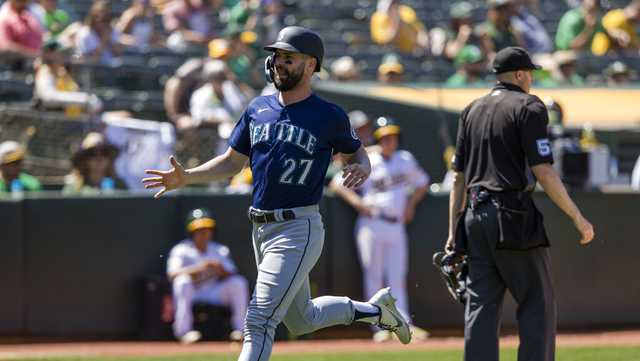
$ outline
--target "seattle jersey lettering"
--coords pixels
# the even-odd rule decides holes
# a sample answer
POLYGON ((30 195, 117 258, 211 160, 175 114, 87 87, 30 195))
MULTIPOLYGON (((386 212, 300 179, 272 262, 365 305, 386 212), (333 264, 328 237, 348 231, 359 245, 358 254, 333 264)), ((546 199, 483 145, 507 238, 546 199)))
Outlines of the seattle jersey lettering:
POLYGON ((294 125, 286 123, 265 123, 256 125, 252 121, 250 124, 250 132, 251 146, 261 142, 267 142, 273 139, 284 142, 293 144, 303 150, 309 155, 313 155, 317 142, 317 138, 308 131, 304 129, 294 125))

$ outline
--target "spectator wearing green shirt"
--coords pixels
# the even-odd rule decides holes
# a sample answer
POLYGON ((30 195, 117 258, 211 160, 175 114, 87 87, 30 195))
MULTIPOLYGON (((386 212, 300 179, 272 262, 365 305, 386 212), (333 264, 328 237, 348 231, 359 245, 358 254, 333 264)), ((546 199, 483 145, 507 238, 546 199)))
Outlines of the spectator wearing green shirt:
POLYGON ((247 45, 242 42, 241 34, 233 34, 225 38, 220 38, 212 40, 208 46, 210 58, 224 61, 233 74, 235 78, 239 81, 239 85, 245 94, 253 94, 252 85, 257 88, 261 85, 263 76, 257 72, 257 68, 254 66, 255 56, 247 45))
POLYGON ((487 15, 487 20, 476 27, 475 32, 480 40, 480 45, 485 56, 491 61, 497 52, 502 49, 511 46, 526 47, 521 34, 511 26, 511 19, 516 10, 515 5, 512 0, 488 0, 489 9, 487 15))
POLYGON ((485 62, 481 51, 476 45, 467 45, 459 51, 454 63, 458 70, 452 76, 447 79, 446 84, 447 86, 456 87, 460 87, 468 85, 484 83, 483 76, 485 68, 485 62))
POLYGON ((44 15, 43 24, 46 30, 49 37, 56 37, 71 23, 71 19, 68 13, 62 9, 58 8, 58 4, 57 0, 40 0, 40 4, 44 10, 44 15))
POLYGON ((583 0, 581 6, 566 12, 562 17, 558 25, 555 41, 557 50, 570 50, 579 51, 593 48, 592 44, 597 37, 607 37, 601 22, 601 13, 600 2, 597 0, 583 0))
POLYGON ((479 41, 473 31, 473 18, 472 20, 473 5, 466 1, 453 3, 450 7, 449 15, 450 17, 450 26, 446 33, 446 42, 444 50, 445 57, 450 60, 455 60, 461 49, 468 44, 477 44, 479 41))
POLYGON ((575 52, 571 51, 565 51, 561 50, 555 52, 553 56, 558 68, 558 76, 556 77, 559 85, 584 86, 584 80, 576 71, 576 64, 577 58, 575 52))
POLYGON ((31 191, 37 191, 41 190, 40 182, 34 177, 22 172, 22 167, 25 151, 23 147, 18 143, 14 141, 6 141, 0 144, 0 193, 31 191))

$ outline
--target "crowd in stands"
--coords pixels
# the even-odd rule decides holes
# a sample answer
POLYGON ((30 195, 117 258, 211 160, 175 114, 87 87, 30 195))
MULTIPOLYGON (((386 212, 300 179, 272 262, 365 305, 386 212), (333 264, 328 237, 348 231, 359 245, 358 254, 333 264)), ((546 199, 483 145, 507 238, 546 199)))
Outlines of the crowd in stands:
MULTIPOLYGON (((134 109, 122 109, 114 105, 113 94, 130 89, 145 91, 144 100, 156 99, 162 108, 157 120, 169 120, 183 139, 196 139, 194 133, 202 129, 213 129, 214 151, 221 152, 235 121, 254 95, 271 93, 276 90, 264 81, 262 44, 273 42, 282 26, 295 24, 310 26, 324 36, 327 50, 326 59, 320 78, 344 82, 366 80, 394 84, 410 81, 438 80, 452 87, 485 86, 494 81, 489 67, 497 51, 507 46, 521 46, 530 51, 544 68, 534 74, 538 86, 577 86, 592 85, 616 87, 636 81, 640 54, 640 41, 637 33, 640 20, 640 0, 608 1, 606 9, 599 0, 520 0, 422 1, 416 0, 338 1, 317 2, 301 0, 6 0, 0 6, 0 68, 33 81, 32 107, 63 112, 66 117, 99 119, 112 111, 125 111, 134 118, 134 109), (580 61, 586 56, 612 60, 593 72, 585 73, 580 61), (327 19, 328 9, 343 17, 333 22, 327 19), (122 74, 153 74, 150 78, 132 78, 122 74), (425 71, 425 63, 445 65, 430 71, 425 71), (442 15, 436 20, 424 15, 430 12, 442 15)), ((90 193, 92 189, 120 189, 125 187, 112 168, 116 153, 99 133, 92 133, 81 143, 71 163, 73 170, 66 180, 65 192, 90 193)), ((25 151, 23 145, 6 141, 2 152, 12 155, 3 163, 0 191, 10 189, 12 180, 24 178, 24 190, 39 189, 32 179, 17 170, 25 151)), ((251 177, 245 174, 235 184, 251 177)))

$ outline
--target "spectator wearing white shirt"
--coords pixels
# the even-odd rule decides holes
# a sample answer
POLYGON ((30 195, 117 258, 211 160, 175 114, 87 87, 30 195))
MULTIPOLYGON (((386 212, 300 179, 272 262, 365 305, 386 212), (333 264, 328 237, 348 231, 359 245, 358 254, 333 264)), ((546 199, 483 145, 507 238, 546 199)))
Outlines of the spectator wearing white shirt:
POLYGON ((157 31, 154 31, 154 17, 156 14, 155 10, 150 0, 135 0, 128 9, 123 12, 118 21, 115 27, 117 31, 121 34, 124 43, 138 50, 144 50, 154 46, 162 46, 164 41, 157 31))
MULTIPOLYGON (((240 88, 235 82, 231 80, 230 72, 225 63, 220 60, 210 60, 204 65, 203 74, 203 78, 206 83, 194 92, 190 101, 190 110, 193 127, 204 125, 214 126, 218 126, 218 135, 220 139, 224 140, 228 139, 235 123, 248 103, 248 97, 242 92, 240 88)), ((219 146, 226 148, 226 141, 224 142, 219 142, 219 146)), ((224 149, 218 149, 220 154, 224 149)))
POLYGON ((80 91, 78 86, 67 70, 64 65, 64 56, 61 49, 61 45, 55 40, 51 39, 44 44, 41 57, 36 69, 35 77, 34 98, 39 104, 45 108, 62 108, 67 117, 74 118, 85 112, 92 113, 100 112, 102 109, 102 102, 96 95, 80 91))
POLYGON ((76 55, 85 60, 92 61, 108 65, 114 65, 118 63, 118 58, 122 52, 122 46, 120 33, 111 25, 112 16, 108 1, 98 0, 92 6, 85 20, 85 24, 80 28, 75 36, 75 45, 76 55))
POLYGON ((553 44, 549 35, 541 22, 529 9, 524 3, 524 0, 514 0, 515 11, 511 21, 513 27, 521 34, 527 49, 531 54, 550 53, 553 51, 553 44))

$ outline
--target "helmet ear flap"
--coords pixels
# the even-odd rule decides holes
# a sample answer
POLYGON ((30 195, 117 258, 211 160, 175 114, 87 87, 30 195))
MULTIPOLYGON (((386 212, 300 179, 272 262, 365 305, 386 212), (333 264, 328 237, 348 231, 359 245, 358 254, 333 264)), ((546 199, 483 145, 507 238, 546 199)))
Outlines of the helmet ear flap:
POLYGON ((273 83, 274 74, 273 65, 274 61, 273 56, 273 54, 268 56, 265 60, 264 69, 266 81, 269 83, 273 83))

